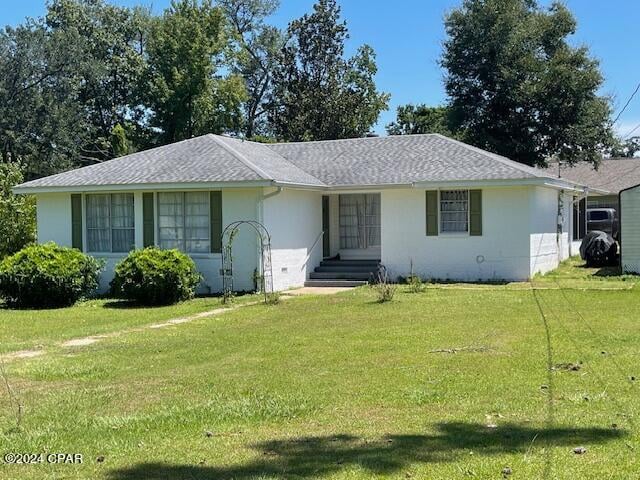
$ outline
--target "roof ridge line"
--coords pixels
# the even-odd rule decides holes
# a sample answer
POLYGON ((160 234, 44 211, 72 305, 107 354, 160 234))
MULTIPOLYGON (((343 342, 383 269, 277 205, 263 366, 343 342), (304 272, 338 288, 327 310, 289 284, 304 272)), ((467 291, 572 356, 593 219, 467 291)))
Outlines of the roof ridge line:
POLYGON ((218 135, 213 134, 209 134, 214 140, 214 141, 238 160, 242 162, 246 166, 256 173, 265 180, 275 181, 276 180, 259 167, 251 161, 244 155, 231 146, 226 144, 218 135))
MULTIPOLYGON (((265 148, 278 157, 289 166, 295 168, 316 180, 321 186, 328 186, 325 183, 314 175, 304 169, 300 166, 292 162, 281 154, 270 147, 272 144, 263 143, 245 139, 240 139, 221 135, 209 134, 215 137, 219 144, 220 144, 224 147, 228 147, 229 152, 239 155, 243 161, 248 163, 263 172, 265 172, 252 162, 244 155, 239 152, 229 145, 227 145, 225 141, 220 139, 228 139, 235 141, 245 142, 265 148)), ((274 178, 267 178, 272 181, 278 182, 278 180, 274 178)))
POLYGON ((535 175, 539 178, 556 178, 546 174, 538 175, 535 168, 527 165, 525 165, 498 154, 479 148, 456 139, 454 139, 438 133, 432 133, 438 137, 450 141, 459 145, 465 148, 492 158, 497 161, 520 171, 531 175, 535 175), (528 170, 529 169, 533 170, 533 172, 528 170))
MULTIPOLYGON (((319 143, 342 142, 358 140, 378 140, 387 139, 392 137, 396 137, 409 136, 407 135, 380 135, 369 137, 370 136, 362 137, 342 138, 334 139, 316 140, 304 141, 282 142, 276 142, 269 144, 264 145, 283 145, 302 144, 319 143)), ((426 136, 437 135, 434 133, 422 133, 418 134, 410 134, 410 136, 426 136)))

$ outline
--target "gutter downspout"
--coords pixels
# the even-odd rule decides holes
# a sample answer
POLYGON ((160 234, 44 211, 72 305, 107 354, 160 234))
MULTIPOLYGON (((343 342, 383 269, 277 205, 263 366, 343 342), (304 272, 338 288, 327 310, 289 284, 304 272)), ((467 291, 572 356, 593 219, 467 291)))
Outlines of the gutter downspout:
POLYGON ((275 196, 279 194, 283 191, 283 187, 279 186, 278 186, 276 190, 276 191, 270 193, 262 196, 262 201, 275 196))
MULTIPOLYGON (((267 194, 263 194, 260 198, 258 202, 257 209, 257 214, 258 220, 264 227, 269 235, 270 236, 271 234, 268 229, 264 223, 264 202, 268 199, 274 197, 278 195, 283 192, 283 187, 277 186, 275 191, 271 192, 267 194)), ((256 257, 258 261, 258 265, 263 265, 262 258, 261 259, 262 251, 261 246, 257 245, 256 257)), ((260 267, 257 267, 257 270, 260 271, 260 267)), ((273 276, 272 281, 273 283, 273 276)))

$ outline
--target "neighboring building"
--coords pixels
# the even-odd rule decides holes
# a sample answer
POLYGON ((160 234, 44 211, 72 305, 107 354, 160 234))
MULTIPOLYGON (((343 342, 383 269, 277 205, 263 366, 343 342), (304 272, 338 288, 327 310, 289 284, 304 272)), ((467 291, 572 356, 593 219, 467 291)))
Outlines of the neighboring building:
POLYGON ((620 217, 621 239, 621 265, 623 273, 633 273, 640 274, 640 184, 620 191, 620 217))
POLYGON ((587 186, 591 191, 585 201, 578 202, 574 208, 574 216, 580 220, 574 223, 573 240, 579 240, 583 238, 587 229, 585 220, 586 209, 607 208, 614 208, 619 214, 618 195, 622 190, 640 183, 640 158, 613 158, 602 160, 596 170, 591 163, 582 162, 573 166, 563 165, 559 167, 558 163, 551 163, 545 172, 556 177, 566 179, 587 186))
POLYGON ((618 194, 624 189, 640 184, 640 158, 613 158, 602 160, 597 169, 590 163, 581 162, 573 166, 562 165, 559 171, 557 163, 553 163, 545 170, 548 174, 567 179, 587 186, 592 189, 600 190, 603 194, 589 197, 587 201, 587 208, 614 208, 618 211, 618 194))
MULTIPOLYGON (((262 144, 210 134, 18 185, 14 191, 37 196, 38 241, 73 246, 108 261, 101 288, 106 289, 116 263, 131 249, 151 245, 180 249, 190 254, 204 276, 201 292, 221 291, 221 233, 224 227, 235 220, 255 220, 263 223, 271 235, 274 286, 279 290, 302 285, 310 279, 351 279, 340 267, 340 262, 319 265, 323 258, 337 257, 357 268, 359 260, 382 261, 392 278, 413 272, 425 278, 471 281, 484 280, 525 280, 540 272, 548 272, 575 251, 569 237, 573 222, 572 205, 583 192, 581 185, 436 134, 277 144, 262 144)), ((237 290, 252 290, 254 275, 260 264, 256 239, 244 230, 234 243, 234 285, 237 290)))

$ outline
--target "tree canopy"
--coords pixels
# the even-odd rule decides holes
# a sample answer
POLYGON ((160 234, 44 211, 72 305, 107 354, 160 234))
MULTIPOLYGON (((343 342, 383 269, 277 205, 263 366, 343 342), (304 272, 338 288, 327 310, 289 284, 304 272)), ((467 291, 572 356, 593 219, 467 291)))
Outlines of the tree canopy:
POLYGON ((437 133, 448 136, 455 136, 449 126, 449 109, 443 106, 437 107, 432 107, 425 105, 416 105, 408 104, 397 107, 396 121, 387 125, 386 130, 389 135, 403 135, 416 134, 437 133))
POLYGON ((446 38, 441 63, 446 70, 445 85, 454 129, 461 131, 464 139, 477 146, 531 165, 542 165, 551 157, 569 163, 583 160, 598 162, 603 150, 612 140, 609 99, 597 94, 603 82, 597 61, 590 56, 586 46, 574 47, 566 40, 576 29, 576 20, 563 4, 555 2, 547 9, 540 8, 535 0, 464 0, 461 7, 454 10, 445 18, 446 38))
POLYGON ((234 75, 223 76, 219 72, 227 45, 222 8, 213 6, 210 0, 199 2, 195 0, 174 0, 163 16, 153 22, 147 47, 149 68, 146 104, 151 111, 151 126, 160 129, 162 143, 169 143, 207 133, 220 133, 238 130, 241 122, 240 108, 246 94, 241 78, 234 75))
POLYGON ((345 42, 348 37, 347 23, 340 19, 340 9, 335 0, 320 0, 313 6, 313 12, 290 23, 287 31, 288 41, 282 49, 279 61, 274 73, 274 90, 269 112, 269 119, 275 134, 279 139, 291 141, 334 139, 356 137, 367 134, 378 118, 381 111, 387 109, 389 94, 378 92, 374 80, 377 69, 374 50, 368 45, 361 46, 353 57, 344 59, 345 42))
MULTIPOLYGON (((376 54, 368 44, 356 46, 353 56, 344 55, 349 33, 336 0, 318 0, 310 12, 292 21, 284 32, 269 23, 269 17, 278 10, 279 0, 173 0, 167 10, 156 16, 147 8, 112 5, 108 0, 49 0, 46 15, 0 31, 0 161, 18 165, 27 180, 207 133, 225 133, 263 141, 298 141, 360 137, 369 133, 391 98, 376 87, 376 54)), ((465 0, 445 18, 446 39, 440 64, 444 67, 447 101, 443 106, 400 105, 395 121, 386 126, 388 134, 442 133, 528 164, 543 164, 551 158, 570 163, 580 160, 598 161, 602 153, 631 156, 638 153, 638 139, 615 140, 611 130, 609 99, 598 94, 603 77, 586 47, 575 47, 567 41, 577 26, 569 10, 559 2, 542 9, 535 0, 465 0)))
POLYGON ((162 14, 154 16, 148 8, 112 5, 106 0, 50 0, 43 18, 27 19, 19 26, 0 29, 0 153, 2 162, 20 164, 27 180, 207 133, 225 133, 266 141, 306 138, 339 138, 365 135, 386 106, 388 95, 377 92, 373 78, 376 72, 375 55, 371 48, 363 45, 352 58, 345 59, 343 54, 347 31, 335 0, 320 0, 312 13, 292 22, 287 33, 267 23, 267 18, 278 9, 278 0, 174 0, 162 14))

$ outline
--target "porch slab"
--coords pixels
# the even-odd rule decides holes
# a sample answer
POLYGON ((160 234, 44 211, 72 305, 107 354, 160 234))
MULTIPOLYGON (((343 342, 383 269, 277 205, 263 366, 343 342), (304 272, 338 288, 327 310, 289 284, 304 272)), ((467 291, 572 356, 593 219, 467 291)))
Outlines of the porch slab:
POLYGON ((296 289, 287 291, 281 293, 284 295, 296 296, 311 295, 330 295, 335 294, 353 289, 354 287, 303 287, 296 289))

